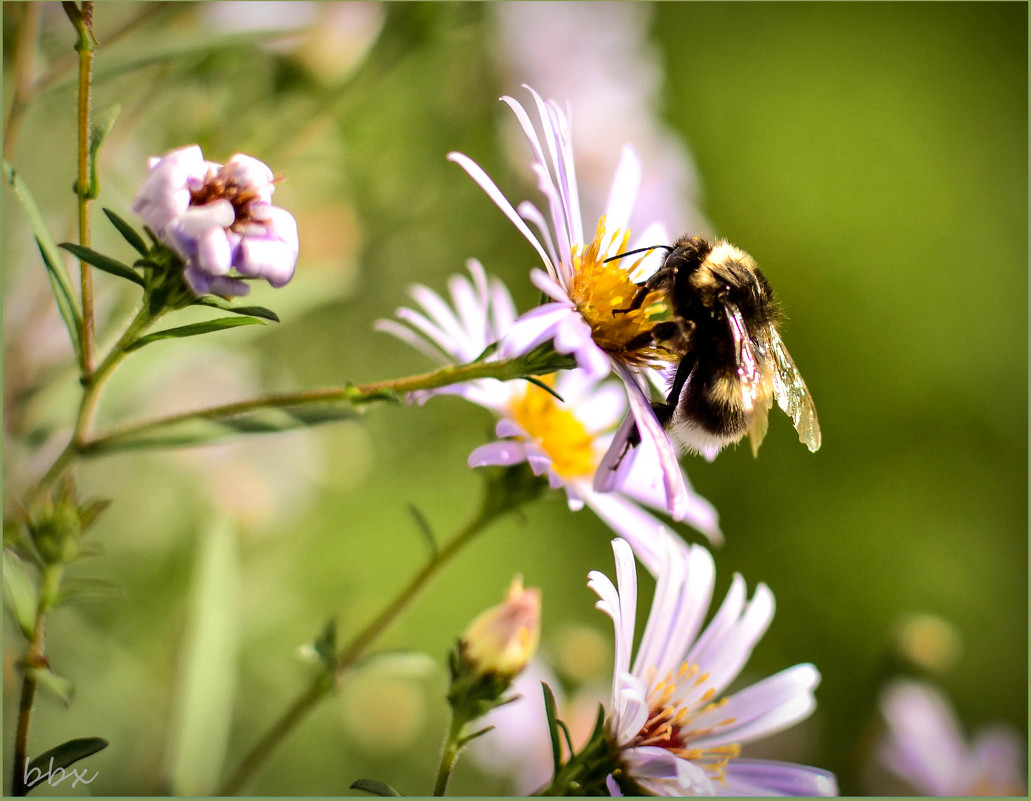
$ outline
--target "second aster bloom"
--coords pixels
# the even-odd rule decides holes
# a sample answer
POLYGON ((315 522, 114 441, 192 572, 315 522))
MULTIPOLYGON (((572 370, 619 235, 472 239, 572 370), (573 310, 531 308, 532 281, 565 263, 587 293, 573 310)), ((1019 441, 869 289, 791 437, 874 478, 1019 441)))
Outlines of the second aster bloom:
POLYGON ((913 680, 899 679, 888 686, 881 695, 880 708, 888 727, 878 746, 878 756, 882 764, 905 781, 920 794, 930 796, 1027 796, 1026 768, 1021 764, 1027 753, 1026 743, 1015 730, 1003 724, 988 725, 977 732, 968 746, 951 705, 941 692, 927 683, 913 680))
POLYGON ((813 692, 821 677, 813 665, 799 664, 725 697, 721 695, 737 677, 773 618, 773 594, 761 583, 747 602, 745 581, 736 574, 725 599, 706 628, 701 628, 713 595, 714 569, 711 555, 704 548, 670 540, 657 581, 654 599, 635 659, 631 663, 637 602, 637 581, 634 557, 626 542, 613 540, 618 585, 600 572, 591 572, 588 583, 601 599, 596 606, 613 618, 615 630, 615 668, 606 732, 621 764, 614 776, 624 791, 641 789, 656 796, 727 795, 738 796, 775 795, 829 796, 838 794, 834 775, 824 770, 790 763, 740 758, 741 745, 774 734, 808 717, 815 707, 813 692))
MULTIPOLYGON (((652 410, 650 400, 652 384, 662 389, 665 379, 658 371, 668 369, 674 357, 657 344, 648 344, 651 328, 670 317, 671 309, 666 299, 656 292, 650 293, 636 309, 627 309, 638 290, 637 284, 658 266, 661 257, 657 252, 635 259, 607 261, 640 245, 651 246, 667 243, 670 237, 661 225, 651 225, 636 242, 631 242, 628 224, 640 183, 641 165, 633 148, 624 147, 603 215, 595 226, 583 223, 567 116, 555 102, 545 101, 530 88, 538 112, 540 133, 523 106, 511 97, 502 98, 514 112, 534 153, 533 169, 547 204, 547 216, 527 201, 514 208, 486 173, 466 155, 454 152, 448 156, 466 170, 538 252, 546 271, 535 269, 530 278, 551 300, 523 316, 518 331, 506 345, 517 352, 551 339, 558 352, 575 355, 578 364, 595 378, 615 372, 626 388, 631 413, 642 440, 650 443, 662 474, 666 508, 677 521, 688 515, 690 493, 678 464, 678 455, 652 410), (526 223, 530 222, 540 232, 538 237, 526 223), (589 240, 584 231, 594 232, 589 240)), ((595 475, 598 490, 608 490, 618 486, 623 474, 610 466, 618 460, 611 454, 595 475)), ((627 437, 615 438, 621 453, 627 437)), ((625 459, 637 458, 633 451, 625 459)))
POLYGON ((271 204, 275 180, 270 168, 259 160, 243 154, 235 154, 224 164, 205 161, 199 146, 191 145, 150 160, 148 174, 135 198, 132 207, 162 242, 178 254, 185 262, 184 279, 194 293, 236 296, 248 294, 249 288, 244 278, 262 278, 275 288, 285 285, 293 275, 299 248, 296 222, 288 212, 271 204))
MULTIPOLYGON (((527 463, 537 475, 547 476, 551 487, 563 490, 573 511, 588 506, 616 532, 630 542, 646 567, 654 574, 659 568, 666 539, 676 536, 670 527, 646 509, 666 510, 659 460, 650 441, 642 441, 636 460, 627 463, 621 486, 610 492, 597 492, 592 480, 626 411, 626 395, 616 383, 597 380, 582 370, 567 370, 547 379, 562 401, 541 387, 527 382, 480 379, 414 395, 419 402, 439 393, 457 394, 493 412, 499 418, 495 430, 498 440, 475 449, 468 459, 471 467, 527 463)), ((429 288, 417 286, 410 291, 423 310, 400 308, 397 314, 410 328, 386 319, 376 326, 405 340, 445 364, 472 362, 492 344, 501 343, 492 359, 507 351, 510 339, 521 334, 510 295, 498 280, 488 281, 479 262, 469 262, 472 281, 457 275, 450 280, 453 308, 429 288)), ((683 519, 716 543, 723 542, 716 511, 709 502, 693 492, 678 463, 676 467, 686 492, 683 519)))

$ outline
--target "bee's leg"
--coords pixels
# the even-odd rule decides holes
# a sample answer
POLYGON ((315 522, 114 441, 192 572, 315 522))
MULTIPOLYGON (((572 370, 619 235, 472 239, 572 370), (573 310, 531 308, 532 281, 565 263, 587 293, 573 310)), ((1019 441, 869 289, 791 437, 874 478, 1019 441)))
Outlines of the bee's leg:
POLYGON ((682 329, 682 323, 671 321, 662 322, 630 339, 622 348, 626 351, 631 352, 644 347, 655 344, 662 344, 666 342, 673 342, 682 329))
POLYGON ((612 310, 613 316, 622 313, 624 314, 640 308, 651 289, 646 282, 638 285, 638 289, 630 303, 627 307, 612 310))
POLYGON ((655 341, 652 331, 645 331, 630 339, 623 347, 624 351, 631 352, 652 345, 655 341))
POLYGON ((657 419, 664 428, 668 427, 678 407, 680 398, 689 377, 695 365, 695 359, 691 354, 683 358, 679 363, 665 403, 653 403, 652 407, 657 419))

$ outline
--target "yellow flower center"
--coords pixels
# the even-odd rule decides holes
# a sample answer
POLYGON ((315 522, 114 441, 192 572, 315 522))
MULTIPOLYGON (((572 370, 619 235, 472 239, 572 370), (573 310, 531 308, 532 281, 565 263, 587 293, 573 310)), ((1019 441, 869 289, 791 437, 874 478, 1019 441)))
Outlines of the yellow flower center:
POLYGON ((561 405, 553 395, 533 384, 527 383, 526 392, 511 401, 509 411, 512 418, 529 436, 529 440, 540 446, 552 459, 552 469, 560 476, 568 479, 589 476, 596 470, 598 459, 594 447, 594 438, 571 410, 561 405))
POLYGON ((698 665, 683 663, 675 674, 671 671, 663 680, 656 683, 648 697, 650 713, 645 724, 630 745, 634 747, 653 746, 664 748, 681 758, 689 760, 703 769, 716 781, 725 781, 726 764, 740 753, 740 746, 736 744, 704 748, 692 747, 691 741, 711 733, 717 727, 732 724, 735 718, 728 718, 704 729, 691 728, 692 720, 723 705, 726 698, 713 702, 714 690, 710 687, 691 706, 681 706, 679 701, 673 701, 675 696, 683 696, 683 686, 690 681, 692 687, 703 685, 709 680, 709 673, 699 674, 698 665))
MULTIPOLYGON (((576 245, 572 254, 573 276, 569 295, 592 330, 592 338, 599 347, 624 362, 636 366, 655 366, 672 358, 672 354, 650 340, 649 334, 657 323, 671 319, 672 313, 669 303, 661 292, 650 291, 636 309, 628 310, 640 288, 629 278, 646 254, 642 255, 627 269, 617 260, 605 262, 602 256, 610 250, 602 247, 606 240, 605 221, 604 216, 599 220, 594 240, 584 248, 576 245)), ((610 238, 613 243, 619 242, 615 253, 626 251, 630 231, 615 231, 610 238)))

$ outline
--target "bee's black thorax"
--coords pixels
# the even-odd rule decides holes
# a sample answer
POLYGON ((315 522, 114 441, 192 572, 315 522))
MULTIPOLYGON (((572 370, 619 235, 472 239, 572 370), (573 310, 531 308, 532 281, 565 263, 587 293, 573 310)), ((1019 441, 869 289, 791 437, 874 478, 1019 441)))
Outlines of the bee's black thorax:
POLYGON ((732 330, 732 318, 743 325, 747 339, 758 341, 764 330, 776 325, 778 315, 769 284, 751 256, 723 240, 710 242, 700 237, 684 236, 676 240, 659 269, 645 284, 649 289, 663 292, 671 304, 674 321, 656 328, 655 334, 671 350, 680 354, 681 361, 662 415, 664 421, 676 417, 716 437, 726 438, 739 437, 747 425, 747 414, 742 405, 738 370, 741 351, 732 330))

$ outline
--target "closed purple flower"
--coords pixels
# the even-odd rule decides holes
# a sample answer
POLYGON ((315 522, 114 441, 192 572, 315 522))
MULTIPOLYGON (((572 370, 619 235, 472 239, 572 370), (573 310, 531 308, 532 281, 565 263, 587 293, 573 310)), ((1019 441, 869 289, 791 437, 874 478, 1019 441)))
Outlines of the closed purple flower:
POLYGON ((275 288, 285 285, 293 275, 299 249, 296 223, 291 214, 271 204, 275 180, 272 171, 261 161, 242 154, 233 155, 225 164, 205 161, 199 146, 191 145, 150 160, 148 174, 133 203, 133 208, 161 241, 177 253, 185 262, 184 278, 194 293, 228 296, 246 295, 250 290, 244 278, 262 278, 275 288))

